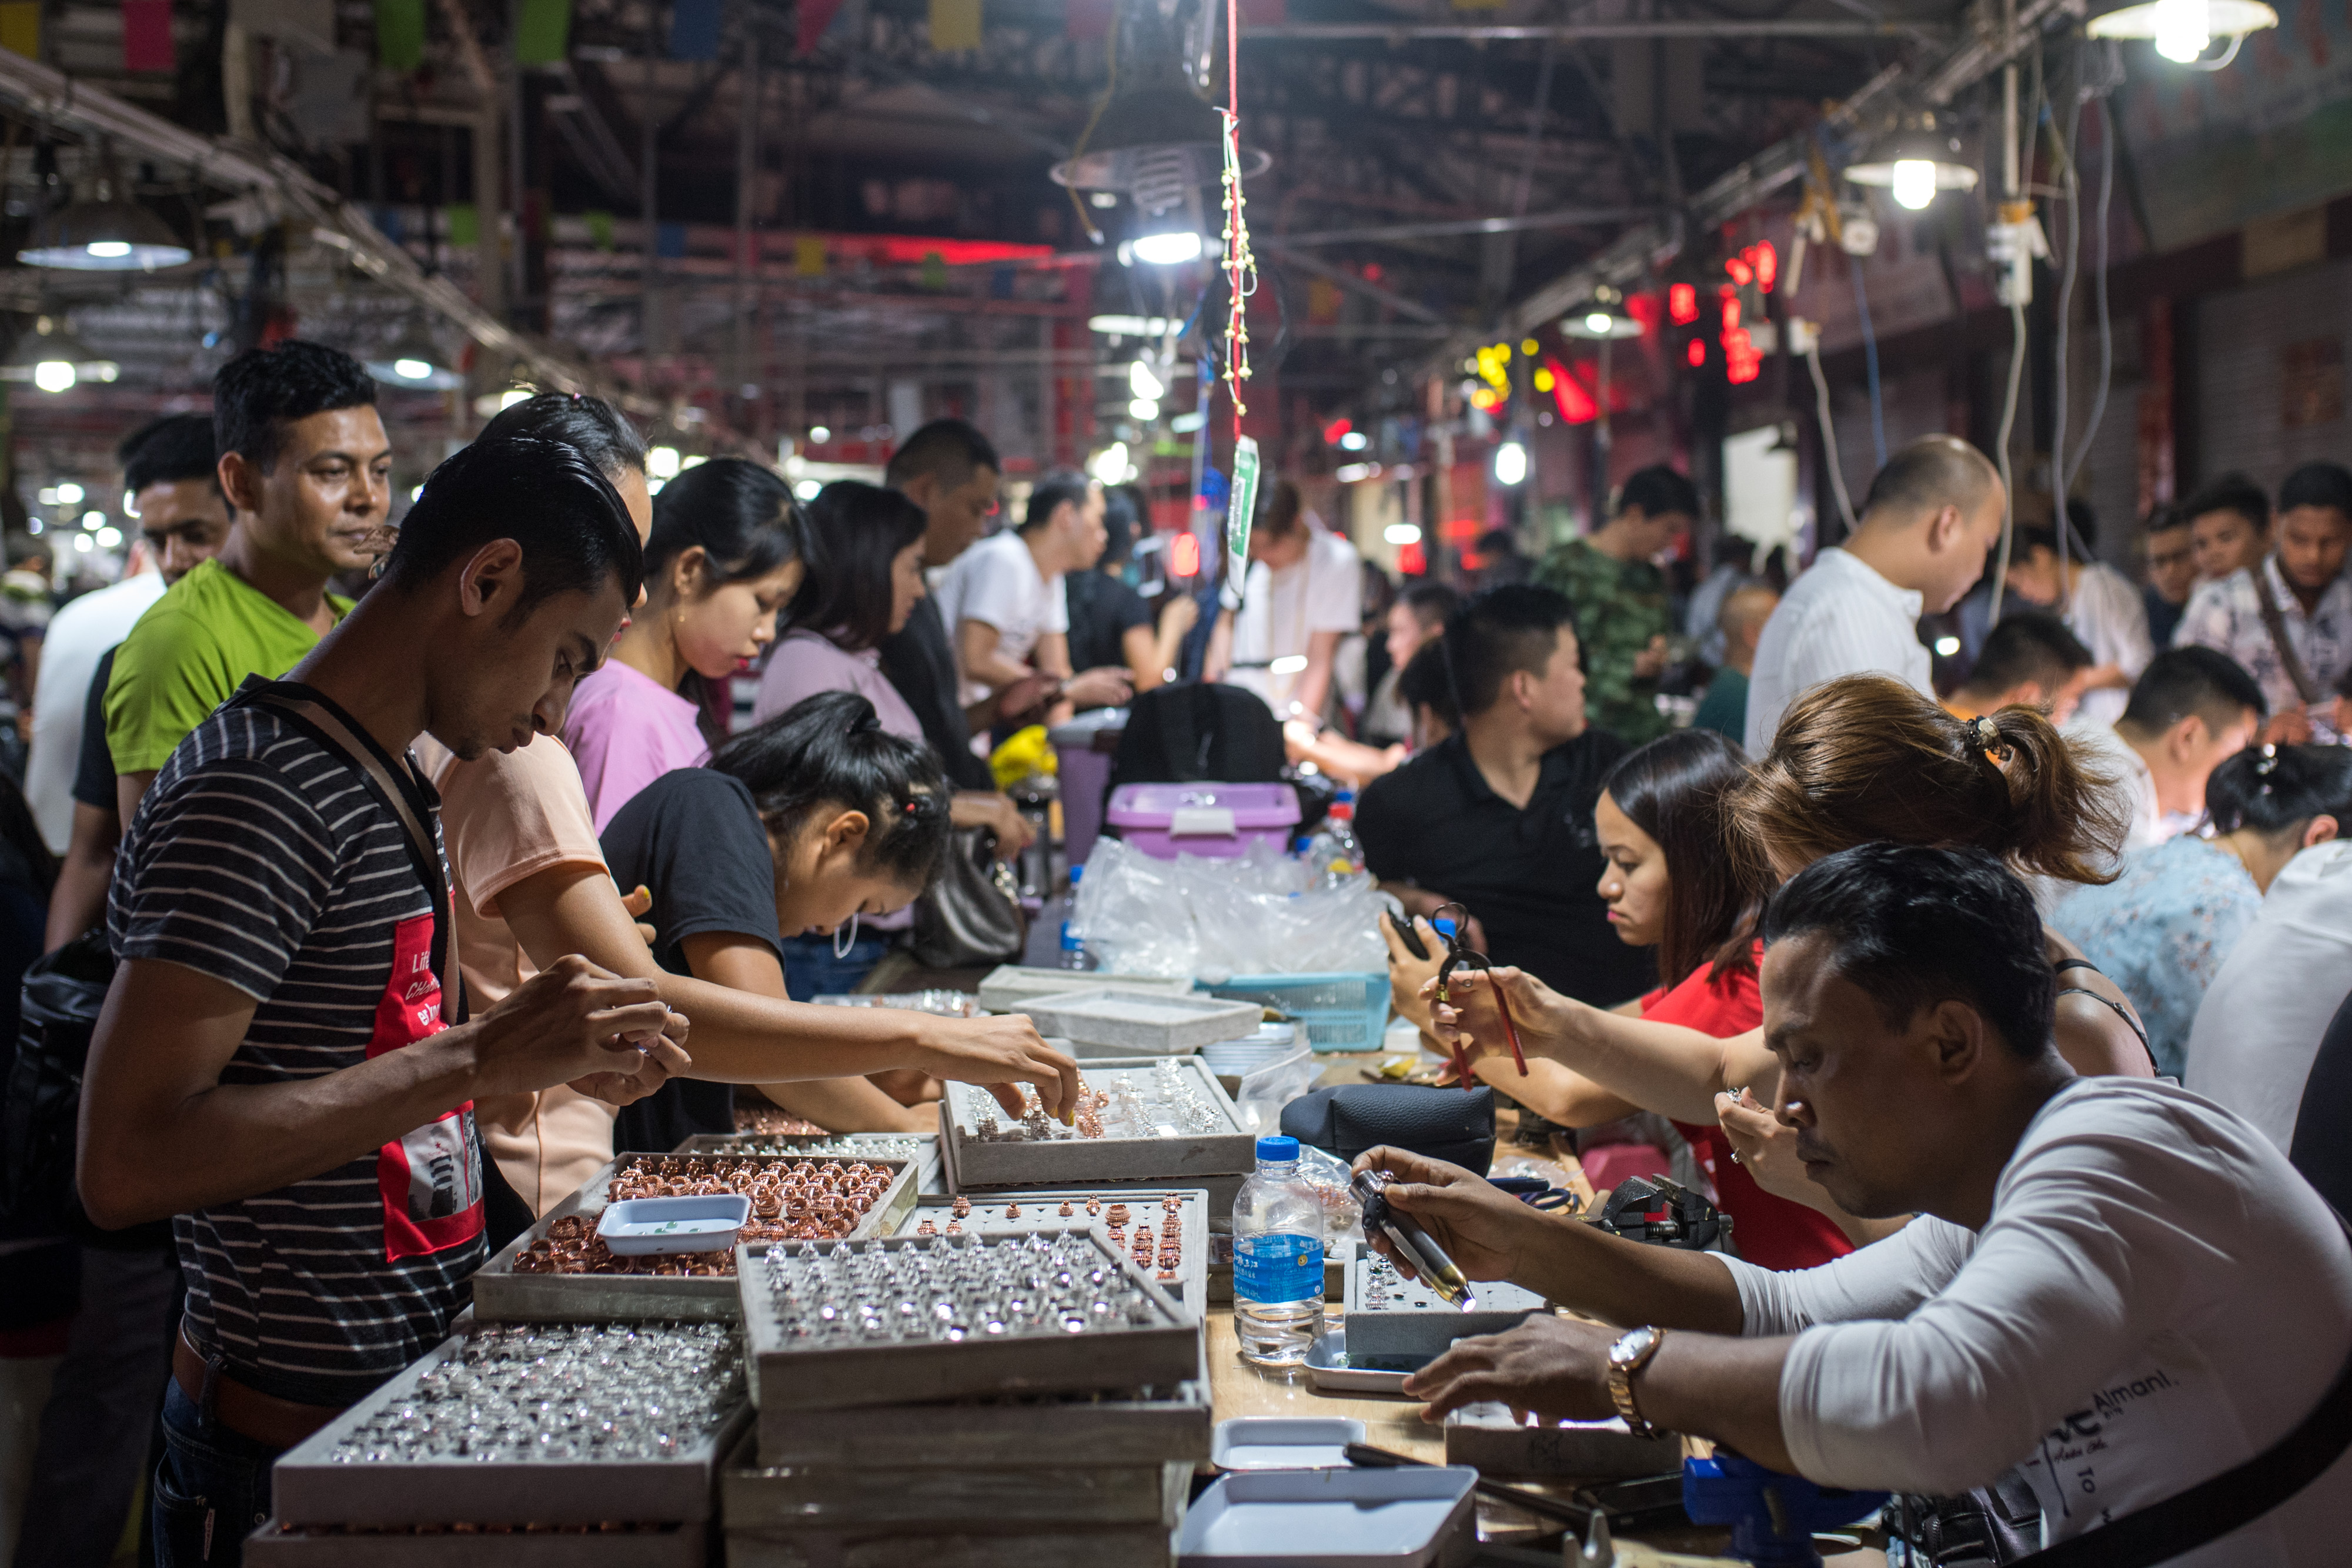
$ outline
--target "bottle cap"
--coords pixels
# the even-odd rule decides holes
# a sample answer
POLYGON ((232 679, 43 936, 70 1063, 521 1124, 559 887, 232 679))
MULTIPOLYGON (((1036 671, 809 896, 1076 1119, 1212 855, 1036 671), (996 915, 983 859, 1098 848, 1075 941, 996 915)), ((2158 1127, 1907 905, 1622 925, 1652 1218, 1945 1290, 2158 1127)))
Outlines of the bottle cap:
POLYGON ((1328 807, 1327 815, 1329 820, 1340 821, 1348 821, 1352 820, 1352 802, 1344 796, 1328 807))
POLYGON ((1085 866, 1082 862, 1069 867, 1068 878, 1070 886, 1074 889, 1079 884, 1082 879, 1085 866))
POLYGON ((1255 1146, 1256 1158, 1262 1162, 1291 1163, 1299 1159, 1299 1144, 1297 1139, 1285 1135, 1259 1137, 1255 1146))
POLYGON ((1443 937, 1450 939, 1455 935, 1456 924, 1453 918, 1441 916, 1433 921, 1433 928, 1443 937))

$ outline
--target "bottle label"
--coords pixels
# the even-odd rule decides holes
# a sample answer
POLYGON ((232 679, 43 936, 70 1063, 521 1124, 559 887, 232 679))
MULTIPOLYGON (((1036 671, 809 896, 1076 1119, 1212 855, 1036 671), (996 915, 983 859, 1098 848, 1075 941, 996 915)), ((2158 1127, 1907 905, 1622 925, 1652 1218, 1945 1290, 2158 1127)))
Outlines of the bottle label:
POLYGON ((1234 1294, 1237 1301, 1260 1303, 1297 1302, 1320 1295, 1323 1288, 1324 1250, 1319 1239, 1297 1233, 1267 1233, 1234 1239, 1234 1294))

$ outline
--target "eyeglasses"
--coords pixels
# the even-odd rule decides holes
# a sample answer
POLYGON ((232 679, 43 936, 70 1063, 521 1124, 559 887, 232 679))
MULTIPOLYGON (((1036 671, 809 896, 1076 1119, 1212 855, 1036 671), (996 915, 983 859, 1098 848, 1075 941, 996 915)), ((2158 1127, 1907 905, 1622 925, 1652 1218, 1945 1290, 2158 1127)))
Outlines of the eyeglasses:
MULTIPOLYGON (((1469 913, 1465 905, 1457 903, 1442 905, 1432 919, 1433 927, 1454 910, 1453 932, 1445 936, 1448 954, 1439 967, 1437 977, 1437 1000, 1450 1005, 1450 977, 1458 967, 1489 971, 1493 967, 1488 956, 1468 946, 1469 913)), ((1505 1027, 1507 1042, 1519 1075, 1527 1076, 1529 1072, 1514 1019, 1500 987, 1491 988, 1505 1027)), ((1476 1086, 1467 1051, 1457 1031, 1453 1047, 1453 1065, 1458 1081, 1466 1092, 1476 1086)))

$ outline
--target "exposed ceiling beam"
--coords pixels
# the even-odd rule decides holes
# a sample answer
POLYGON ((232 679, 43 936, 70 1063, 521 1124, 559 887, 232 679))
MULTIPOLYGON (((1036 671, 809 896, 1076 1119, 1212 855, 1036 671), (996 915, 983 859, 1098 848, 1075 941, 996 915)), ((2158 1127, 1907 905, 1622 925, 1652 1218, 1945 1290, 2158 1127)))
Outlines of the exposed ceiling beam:
POLYGON ((1517 217, 1507 216, 1410 223, 1281 235, 1280 242, 1286 247, 1372 241, 1466 235, 1479 235, 1624 222, 1651 215, 1655 209, 1644 206, 1561 210, 1517 217))
POLYGON ((1906 37, 1939 41, 1951 39, 1954 31, 1945 24, 1887 19, 1780 17, 1759 19, 1655 18, 1552 24, 1485 24, 1387 22, 1290 23, 1244 26, 1242 42, 1373 40, 1397 42, 1440 40, 1490 41, 1550 39, 1559 42, 1587 42, 1620 39, 1683 38, 1705 41, 1777 37, 1849 39, 1906 37))

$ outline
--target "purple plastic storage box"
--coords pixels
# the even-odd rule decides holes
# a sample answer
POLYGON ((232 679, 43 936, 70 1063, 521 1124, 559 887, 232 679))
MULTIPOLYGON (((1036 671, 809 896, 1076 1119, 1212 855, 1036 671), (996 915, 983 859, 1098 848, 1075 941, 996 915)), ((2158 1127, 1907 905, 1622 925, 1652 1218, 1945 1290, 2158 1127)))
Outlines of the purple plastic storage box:
POLYGON ((1287 783, 1159 783, 1123 785, 1113 792, 1106 819, 1126 843, 1155 858, 1172 859, 1180 853, 1222 858, 1240 857, 1253 841, 1263 841, 1276 851, 1285 851, 1301 816, 1295 790, 1287 783))

